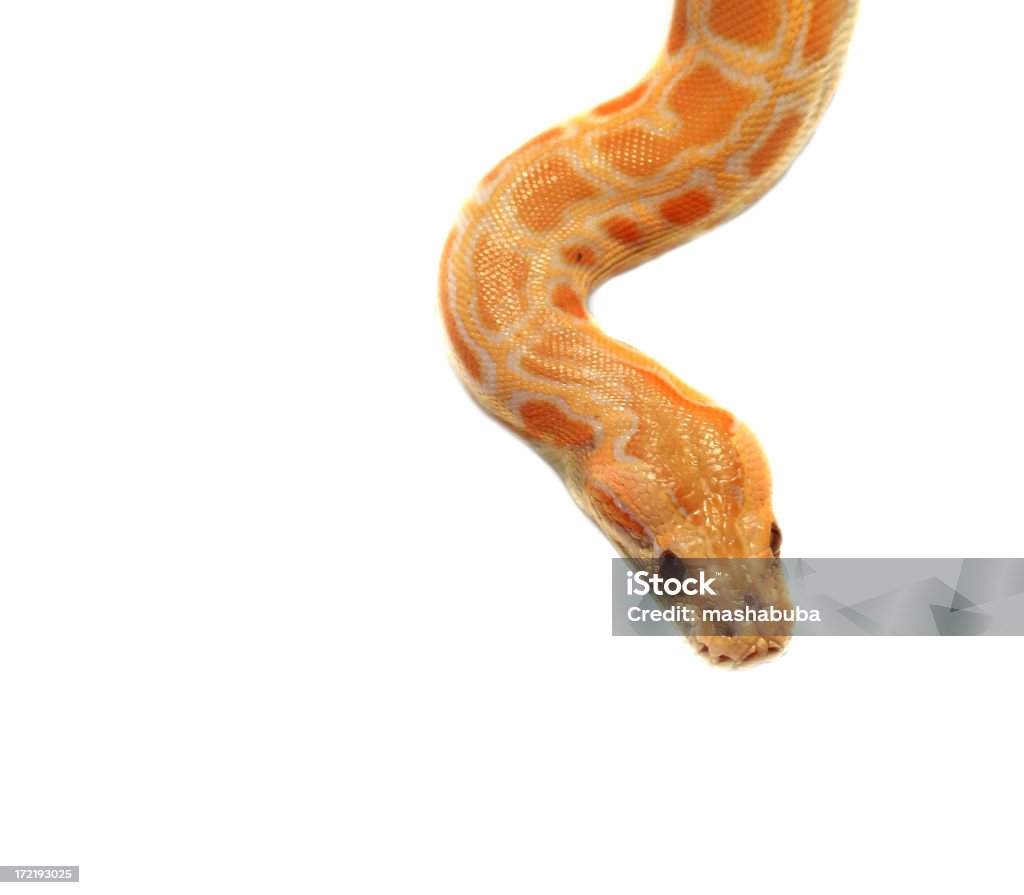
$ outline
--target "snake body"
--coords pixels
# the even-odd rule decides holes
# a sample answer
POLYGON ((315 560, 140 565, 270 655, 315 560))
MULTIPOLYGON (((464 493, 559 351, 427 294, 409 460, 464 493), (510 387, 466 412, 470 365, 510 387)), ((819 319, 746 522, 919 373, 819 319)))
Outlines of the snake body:
MULTIPOLYGON (((835 89, 853 26, 856 0, 676 0, 668 36, 650 72, 630 90, 538 135, 500 162, 477 186, 447 239, 440 266, 440 309, 454 367, 475 400, 537 448, 561 474, 572 496, 624 556, 640 560, 778 556, 781 535, 772 510, 769 466, 753 434, 730 413, 637 350, 604 334, 586 311, 586 299, 604 280, 698 236, 747 208, 775 184, 807 142, 835 89)), ((746 625, 704 627, 693 639, 712 658, 741 662, 782 648, 788 638, 786 629, 746 625)), ((779 574, 746 597, 778 605, 788 600, 779 574)))

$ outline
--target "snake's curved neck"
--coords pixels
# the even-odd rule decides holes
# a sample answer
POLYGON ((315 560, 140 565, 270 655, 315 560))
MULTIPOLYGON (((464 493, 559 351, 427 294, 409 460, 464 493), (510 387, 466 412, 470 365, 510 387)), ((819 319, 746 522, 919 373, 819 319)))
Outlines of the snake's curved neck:
POLYGON ((604 279, 696 237, 744 210, 776 182, 809 139, 835 87, 852 28, 856 0, 678 0, 667 38, 651 71, 628 91, 540 134, 499 163, 481 182, 464 208, 445 245, 440 272, 440 308, 455 367, 475 400, 525 437, 559 468, 576 500, 626 555, 771 556, 773 516, 767 463, 754 437, 727 411, 636 350, 604 335, 586 311, 586 296, 604 279))

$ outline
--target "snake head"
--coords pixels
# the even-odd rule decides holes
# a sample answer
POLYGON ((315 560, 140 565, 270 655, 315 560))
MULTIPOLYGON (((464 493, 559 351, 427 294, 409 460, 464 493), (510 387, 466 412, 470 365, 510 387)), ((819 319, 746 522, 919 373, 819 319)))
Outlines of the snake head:
POLYGON ((716 579, 715 590, 668 601, 667 606, 680 602, 693 608, 692 623, 682 631, 712 662, 745 665, 781 652, 790 638, 793 623, 784 616, 772 617, 792 608, 779 555, 782 537, 771 507, 767 465, 757 445, 729 426, 723 433, 705 431, 704 453, 676 451, 679 462, 661 467, 638 460, 629 463, 593 462, 588 470, 584 506, 623 555, 665 576, 690 578, 701 575, 716 579), (722 447, 728 438, 731 450, 722 447))
POLYGON ((659 570, 662 577, 685 578, 707 584, 707 590, 684 598, 685 604, 692 608, 692 622, 682 631, 700 653, 716 664, 749 665, 781 653, 790 639, 793 623, 786 613, 793 610, 783 568, 778 558, 712 559, 695 559, 681 560, 669 551, 660 557, 659 570))

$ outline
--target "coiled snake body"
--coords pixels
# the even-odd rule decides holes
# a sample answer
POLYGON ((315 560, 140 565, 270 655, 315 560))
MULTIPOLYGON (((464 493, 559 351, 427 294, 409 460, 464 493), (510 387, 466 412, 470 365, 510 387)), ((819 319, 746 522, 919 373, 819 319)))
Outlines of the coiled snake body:
MULTIPOLYGON (((781 537, 772 512, 768 464, 753 434, 733 416, 642 353, 603 334, 586 311, 586 296, 608 278, 698 236, 747 208, 777 181, 807 142, 835 88, 853 25, 856 0, 677 0, 667 41, 649 73, 628 92, 538 135, 487 173, 463 209, 444 247, 440 272, 440 309, 455 369, 476 401, 534 445, 561 473, 573 497, 625 556, 639 559, 777 556, 781 537)), ((755 624, 700 628, 693 640, 712 657, 740 662, 782 648, 789 631, 755 624)), ((780 574, 761 578, 747 598, 779 605, 788 600, 780 574)))

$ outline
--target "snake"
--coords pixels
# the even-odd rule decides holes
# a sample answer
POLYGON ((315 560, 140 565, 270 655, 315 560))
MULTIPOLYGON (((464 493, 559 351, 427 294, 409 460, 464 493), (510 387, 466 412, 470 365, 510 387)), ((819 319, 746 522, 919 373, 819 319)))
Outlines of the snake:
MULTIPOLYGON (((781 530, 773 512, 771 472, 764 450, 746 424, 648 356, 603 332, 587 309, 587 299, 606 280, 691 240, 744 211, 776 184, 810 139, 838 84, 853 29, 858 0, 675 0, 669 30, 652 67, 631 89, 539 133, 490 169, 464 204, 441 252, 438 305, 450 361, 473 400, 533 446, 557 470, 575 501, 626 559, 655 564, 680 563, 687 570, 716 559, 761 560, 769 571, 749 574, 733 598, 750 606, 790 606, 785 574, 780 569, 781 530)), ((702 623, 687 634, 695 649, 716 664, 741 665, 781 653, 791 637, 791 625, 754 621, 702 623)))

